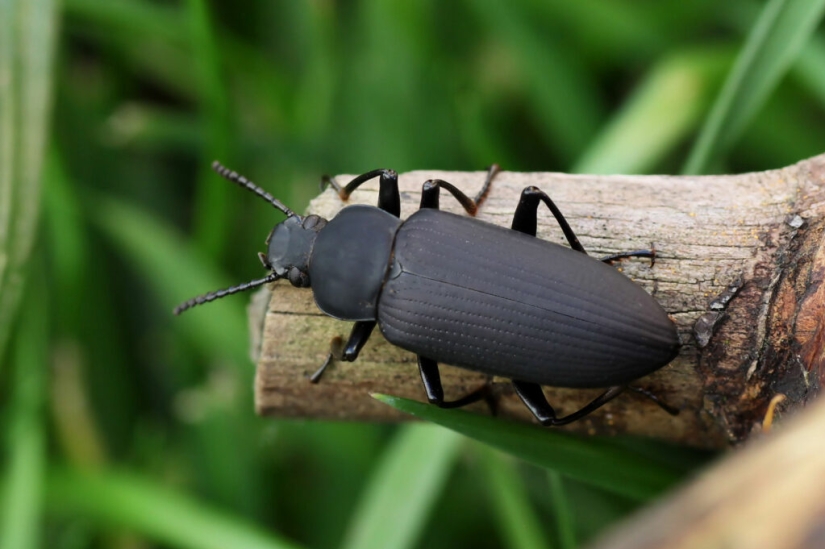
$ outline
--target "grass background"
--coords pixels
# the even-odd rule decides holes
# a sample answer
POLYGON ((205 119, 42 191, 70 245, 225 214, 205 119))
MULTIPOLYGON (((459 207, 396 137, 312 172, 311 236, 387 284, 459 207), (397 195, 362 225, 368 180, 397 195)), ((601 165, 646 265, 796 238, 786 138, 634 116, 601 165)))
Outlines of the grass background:
POLYGON ((257 251, 278 215, 209 172, 212 158, 240 170, 298 211, 317 191, 321 173, 360 173, 374 168, 472 170, 497 162, 507 169, 609 173, 724 173, 777 168, 825 151, 825 36, 820 25, 824 1, 522 0, 504 3, 464 1, 235 2, 119 0, 0 0, 0 539, 0 548, 249 548, 576 547, 694 471, 702 456, 644 441, 598 441, 533 430, 512 432, 495 421, 417 409, 414 403, 387 401, 488 442, 505 454, 433 425, 389 426, 265 420, 253 416, 243 297, 224 300, 186 318, 173 319, 170 307, 196 293, 260 276, 257 251))

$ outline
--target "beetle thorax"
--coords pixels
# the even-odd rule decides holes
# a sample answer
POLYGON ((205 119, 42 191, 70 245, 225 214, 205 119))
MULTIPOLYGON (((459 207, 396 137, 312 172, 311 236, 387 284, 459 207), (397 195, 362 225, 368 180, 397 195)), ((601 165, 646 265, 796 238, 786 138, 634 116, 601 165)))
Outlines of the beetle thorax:
POLYGON ((326 225, 327 221, 319 216, 311 215, 304 217, 294 215, 275 226, 267 239, 266 267, 281 277, 287 278, 295 287, 310 287, 310 280, 308 270, 308 264, 314 243, 319 231, 326 225))

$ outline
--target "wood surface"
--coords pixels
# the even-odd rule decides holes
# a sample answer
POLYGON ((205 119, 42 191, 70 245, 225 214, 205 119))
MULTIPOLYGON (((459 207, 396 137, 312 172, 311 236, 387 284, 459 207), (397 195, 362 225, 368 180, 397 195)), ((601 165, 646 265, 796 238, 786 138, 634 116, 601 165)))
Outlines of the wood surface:
MULTIPOLYGON (((675 320, 684 347, 672 364, 638 382, 681 410, 675 418, 638 395, 626 393, 592 415, 565 428, 587 433, 643 435, 699 447, 718 448, 741 442, 761 427, 770 399, 780 393, 787 397, 776 410, 777 419, 792 414, 818 393, 824 363, 823 305, 825 301, 825 251, 822 240, 825 223, 825 154, 780 170, 729 176, 604 176, 500 172, 477 218, 509 227, 522 188, 533 184, 551 195, 590 254, 598 257, 617 252, 654 247, 657 254, 655 265, 640 259, 625 260, 615 266, 650 292, 675 320)), ((351 324, 325 317, 314 304, 311 290, 295 288, 281 280, 258 296, 250 307, 253 355, 257 363, 256 406, 261 415, 352 420, 392 421, 406 418, 369 397, 374 391, 425 400, 414 355, 387 344, 377 329, 355 363, 335 362, 318 385, 310 384, 307 377, 325 360, 333 337, 347 338, 351 324)), ((417 210, 422 182, 432 178, 446 179, 472 196, 483 183, 485 172, 419 171, 401 174, 402 218, 417 210)), ((312 201, 308 212, 330 218, 349 203, 376 204, 377 180, 357 190, 345 204, 330 188, 312 201)), ((489 381, 482 374, 442 365, 442 375, 448 399, 458 397, 489 381)), ((492 392, 500 416, 533 421, 505 379, 492 379, 492 392)), ((565 414, 582 406, 600 391, 547 388, 546 394, 556 409, 565 414)), ((538 237, 564 244, 563 235, 547 209, 540 207, 538 237)), ((447 193, 442 193, 441 208, 458 213, 463 211, 447 193)), ((487 407, 481 403, 471 409, 487 414, 487 407)), ((353 176, 341 175, 337 179, 344 184, 353 176)))

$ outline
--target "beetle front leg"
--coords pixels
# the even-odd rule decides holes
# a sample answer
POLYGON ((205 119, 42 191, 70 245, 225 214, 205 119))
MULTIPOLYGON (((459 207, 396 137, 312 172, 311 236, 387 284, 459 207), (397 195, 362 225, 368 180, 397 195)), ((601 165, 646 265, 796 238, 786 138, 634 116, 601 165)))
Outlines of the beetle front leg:
MULTIPOLYGON (((354 324, 349 337, 341 352, 340 360, 348 362, 355 361, 369 338, 376 325, 376 321, 359 321, 354 324)), ((331 343, 331 349, 329 354, 319 369, 309 378, 312 383, 318 383, 326 370, 334 359, 336 349, 342 340, 338 337, 334 337, 331 343)))
POLYGON ((536 237, 537 227, 537 211, 539 202, 544 202, 551 211, 562 230, 571 248, 582 253, 587 253, 561 212, 547 194, 533 185, 523 190, 511 224, 511 229, 531 235, 536 237))
POLYGON ((543 426, 558 426, 565 425, 582 418, 588 415, 616 397, 624 390, 626 386, 614 386, 609 388, 595 399, 581 409, 566 416, 558 418, 555 411, 545 397, 540 385, 533 383, 513 380, 513 385, 517 394, 532 413, 543 426))
POLYGON ((323 176, 321 185, 322 189, 327 185, 331 186, 338 194, 341 199, 346 201, 352 193, 362 184, 376 177, 380 177, 379 184, 379 195, 377 207, 397 217, 400 217, 400 193, 398 185, 398 175, 394 170, 384 169, 376 169, 358 176, 348 183, 345 187, 341 187, 336 180, 336 179, 330 176, 323 176))
MULTIPOLYGON (((489 393, 489 387, 487 384, 457 400, 449 401, 444 401, 444 391, 441 381, 438 363, 431 359, 418 355, 418 360, 419 370, 429 402, 442 408, 460 408, 486 398, 489 393)), ((491 412, 494 412, 492 405, 491 406, 491 412)))

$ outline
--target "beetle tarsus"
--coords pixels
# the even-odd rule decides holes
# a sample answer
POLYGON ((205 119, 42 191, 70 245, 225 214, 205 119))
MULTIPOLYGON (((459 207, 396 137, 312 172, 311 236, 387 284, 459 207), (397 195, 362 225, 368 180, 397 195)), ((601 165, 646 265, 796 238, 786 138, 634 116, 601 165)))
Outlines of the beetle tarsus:
POLYGON ((330 352, 326 359, 316 372, 310 376, 310 381, 315 384, 319 382, 329 365, 336 359, 347 362, 355 361, 372 333, 377 323, 374 321, 358 321, 353 326, 350 334, 345 345, 341 337, 337 336, 332 338, 330 345, 330 352))
POLYGON ((638 250, 613 254, 599 258, 603 263, 612 264, 616 261, 629 258, 648 258, 651 260, 650 267, 654 267, 656 256, 656 252, 654 248, 650 249, 638 250))
POLYGON ((493 164, 488 167, 486 179, 482 187, 478 193, 473 199, 478 208, 485 201, 491 189, 491 185, 493 180, 501 170, 499 164, 493 164))
POLYGON ((658 395, 642 387, 627 385, 627 389, 632 391, 650 400, 656 404, 667 413, 673 416, 679 415, 680 409, 669 404, 660 399, 658 395))
POLYGON ((432 404, 444 409, 460 408, 472 404, 481 400, 486 400, 492 416, 496 414, 496 407, 491 394, 489 380, 479 388, 460 398, 452 401, 445 401, 438 364, 435 360, 419 355, 418 360, 419 371, 427 396, 428 401, 432 404))
POLYGON ((311 375, 309 379, 312 384, 316 384, 319 383, 323 375, 329 366, 333 361, 334 356, 332 350, 319 368, 311 375))
POLYGON ((325 174, 321 176, 320 187, 321 192, 325 191, 327 187, 331 187, 340 195, 342 189, 340 185, 337 181, 335 177, 325 174))
POLYGON ((452 401, 430 402, 442 408, 448 409, 461 408, 480 401, 484 400, 490 408, 491 415, 495 415, 495 406, 490 406, 490 401, 487 397, 490 393, 489 388, 489 384, 485 383, 485 384, 462 397, 452 401))
POLYGON ((340 336, 334 336, 330 342, 330 351, 327 357, 320 367, 309 377, 310 382, 314 384, 319 383, 323 375, 329 367, 329 366, 333 364, 337 357, 339 359, 342 357, 343 341, 340 336))

